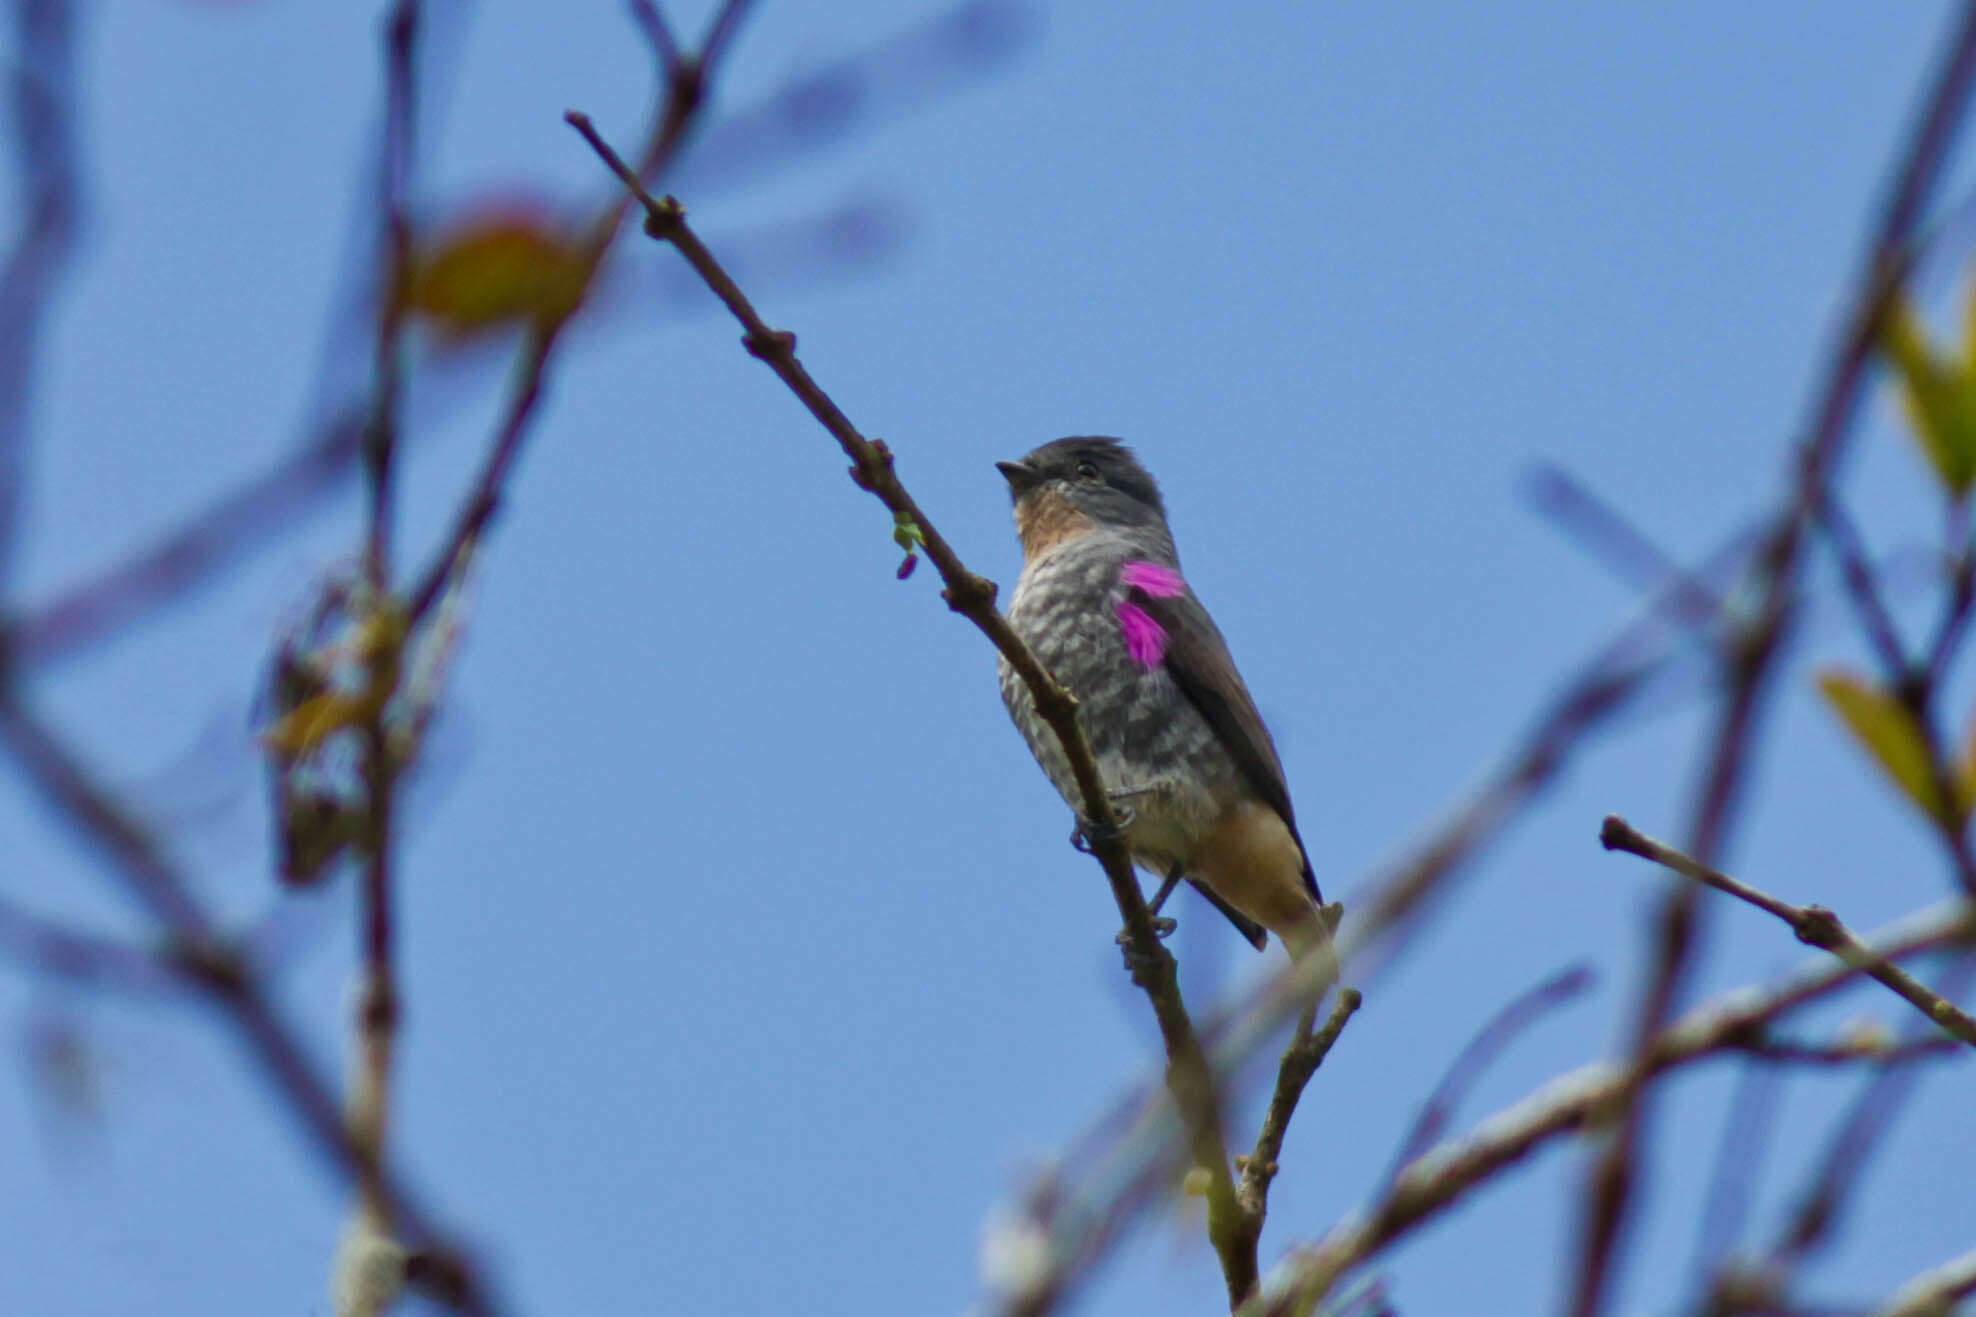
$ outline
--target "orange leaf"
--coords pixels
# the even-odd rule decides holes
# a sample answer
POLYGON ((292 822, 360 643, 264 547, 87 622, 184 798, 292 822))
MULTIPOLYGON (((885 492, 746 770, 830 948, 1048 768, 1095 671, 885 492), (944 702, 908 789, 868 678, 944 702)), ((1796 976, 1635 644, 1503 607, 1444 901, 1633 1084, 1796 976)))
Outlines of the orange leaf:
POLYGON ((514 323, 557 324, 574 314, 584 299, 594 267, 563 235, 541 220, 506 214, 471 220, 415 259, 405 288, 406 307, 434 322, 448 337, 461 338, 514 323))

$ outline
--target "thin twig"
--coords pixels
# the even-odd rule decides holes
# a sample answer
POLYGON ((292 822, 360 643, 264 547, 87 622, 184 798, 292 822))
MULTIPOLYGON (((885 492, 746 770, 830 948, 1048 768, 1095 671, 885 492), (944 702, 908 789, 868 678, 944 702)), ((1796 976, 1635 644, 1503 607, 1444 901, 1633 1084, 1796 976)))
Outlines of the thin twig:
MULTIPOLYGON (((516 382, 487 456, 449 531, 410 595, 408 616, 413 626, 425 617, 460 562, 474 554, 496 512, 546 386, 549 366, 566 321, 550 321, 532 326, 516 367, 516 382)), ((672 165, 702 109, 713 73, 730 49, 749 0, 726 0, 710 23, 707 38, 697 53, 674 60, 667 71, 663 104, 640 161, 638 177, 657 177, 672 165)), ((629 197, 616 192, 587 226, 579 250, 587 278, 592 278, 612 246, 629 203, 629 197)))
POLYGON ((25 966, 41 976, 82 987, 141 995, 159 995, 184 991, 198 986, 187 978, 180 958, 87 932, 41 917, 0 898, 0 957, 25 966))
POLYGON ((1716 1276, 1705 1310, 1710 1317, 1727 1317, 1722 1304, 1724 1285, 1740 1272, 1735 1268, 1721 1265, 1737 1253, 1746 1230, 1761 1173, 1777 1123, 1774 1117, 1783 1086, 1783 1072, 1776 1066, 1750 1065, 1739 1068, 1735 1090, 1724 1119, 1709 1188, 1697 1229, 1694 1259, 1688 1273, 1696 1278, 1716 1276))
POLYGON ((1596 495, 1570 472, 1553 463, 1539 463, 1530 473, 1528 488, 1535 507, 1578 544, 1629 585, 1644 591, 1666 589, 1669 610, 1696 629, 1716 627, 1726 614, 1718 588, 1672 559, 1610 504, 1596 495))
POLYGON ((661 77, 669 79, 682 60, 681 48, 661 9, 651 0, 630 0, 628 8, 633 20, 652 46, 661 77))
POLYGON ((1601 842, 1607 848, 1637 855, 1745 902, 1787 923, 1801 942, 1830 952, 1848 965, 1884 984, 1957 1040, 1976 1048, 1976 1020, 1897 966, 1874 958, 1865 944, 1830 910, 1822 906, 1796 906, 1741 882, 1672 847, 1641 834, 1619 816, 1609 816, 1602 827, 1601 842))
POLYGON ((1480 1075, 1512 1040, 1547 1012, 1561 1006, 1590 987, 1595 978, 1589 966, 1580 965, 1558 972, 1517 997, 1491 1017, 1456 1057, 1430 1095, 1402 1143, 1384 1182, 1390 1186, 1406 1167, 1436 1143, 1452 1119, 1458 1103, 1480 1075))
POLYGON ((1838 561, 1847 596, 1890 684, 1904 684, 1910 675, 1910 662, 1896 625, 1882 595, 1864 547, 1863 537, 1834 491, 1825 490, 1819 503, 1819 522, 1825 532, 1825 539, 1838 561))
POLYGON ((0 584, 10 580, 22 520, 23 482, 41 326, 75 246, 79 197, 74 98, 74 14, 68 0, 29 0, 16 4, 18 59, 8 76, 19 169, 16 191, 23 212, 17 239, 0 268, 0 584))
POLYGON ((1252 1150, 1241 1165, 1237 1193, 1243 1216, 1245 1246, 1252 1258, 1256 1255, 1267 1213, 1269 1188, 1277 1172, 1282 1145, 1309 1082, 1328 1055, 1351 1017, 1362 1005, 1363 995, 1352 987, 1341 988, 1326 1023, 1314 1032, 1300 1028, 1280 1060, 1276 1081, 1252 1150))

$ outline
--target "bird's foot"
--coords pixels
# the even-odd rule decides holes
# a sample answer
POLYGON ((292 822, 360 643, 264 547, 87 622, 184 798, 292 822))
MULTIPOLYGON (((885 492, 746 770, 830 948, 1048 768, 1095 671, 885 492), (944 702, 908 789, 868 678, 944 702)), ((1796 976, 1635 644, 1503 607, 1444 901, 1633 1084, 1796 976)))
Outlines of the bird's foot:
MULTIPOLYGON (((1144 988, 1162 980, 1164 965, 1172 960, 1162 944, 1156 941, 1150 949, 1140 949, 1128 930, 1121 930, 1115 940, 1121 948, 1125 967, 1134 985, 1144 988)), ((1171 934, 1178 925, 1172 918, 1157 917, 1151 920, 1156 938, 1163 939, 1171 934)))
POLYGON ((1134 817, 1133 811, 1113 798, 1115 826, 1099 825, 1079 814, 1070 838, 1070 844, 1082 853, 1093 853, 1095 845, 1123 843, 1134 817))

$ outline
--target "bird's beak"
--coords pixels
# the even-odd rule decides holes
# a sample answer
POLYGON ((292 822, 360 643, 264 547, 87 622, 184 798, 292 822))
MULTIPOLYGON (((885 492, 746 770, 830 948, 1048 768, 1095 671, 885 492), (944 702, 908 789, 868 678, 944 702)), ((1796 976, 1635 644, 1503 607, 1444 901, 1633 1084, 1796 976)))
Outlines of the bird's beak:
POLYGON ((1024 461, 1001 461, 996 463, 997 468, 1004 476, 1013 495, 1019 499, 1044 481, 1042 475, 1024 461))

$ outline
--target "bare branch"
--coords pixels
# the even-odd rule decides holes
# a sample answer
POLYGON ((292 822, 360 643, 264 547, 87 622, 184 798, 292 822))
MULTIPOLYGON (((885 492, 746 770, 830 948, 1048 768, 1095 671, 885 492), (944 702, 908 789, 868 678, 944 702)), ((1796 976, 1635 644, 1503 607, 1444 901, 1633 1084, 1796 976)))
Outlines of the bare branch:
MULTIPOLYGON (((1375 1203, 1295 1255, 1287 1284, 1269 1300, 1269 1313, 1310 1313, 1351 1270, 1559 1135, 1595 1127, 1613 1117, 1645 1085, 1659 1075, 1725 1049, 1788 1012, 1845 986, 1859 975, 1854 967, 1821 958, 1772 986, 1733 991, 1687 1013, 1657 1034, 1635 1064, 1595 1063, 1565 1074, 1460 1138, 1445 1141, 1411 1164, 1375 1203)), ((1976 926, 1976 912, 1960 900, 1934 905, 1875 933, 1869 944, 1873 957, 1891 961, 1967 938, 1976 926)))
POLYGON ((1363 999, 1358 989, 1342 988, 1323 1028, 1311 1032, 1306 1015, 1281 1060, 1274 1088, 1251 1153, 1241 1162, 1237 1195, 1243 1214, 1244 1246, 1250 1258, 1249 1266, 1259 1270, 1259 1240, 1267 1213, 1269 1187, 1279 1170, 1278 1159, 1291 1121, 1307 1087, 1363 999))
POLYGON ((1976 1020, 1896 966, 1876 960, 1856 936, 1832 911, 1821 906, 1795 906, 1747 885, 1671 847, 1640 834, 1617 815, 1606 818, 1600 837, 1604 846, 1640 856, 1757 907, 1787 923, 1801 942, 1830 952, 1852 967, 1884 984, 1957 1040, 1976 1048, 1976 1020))

